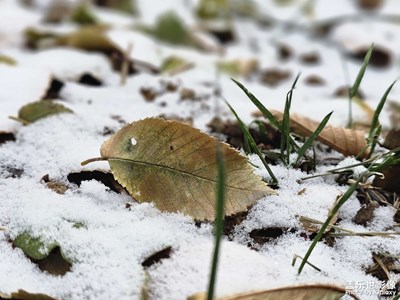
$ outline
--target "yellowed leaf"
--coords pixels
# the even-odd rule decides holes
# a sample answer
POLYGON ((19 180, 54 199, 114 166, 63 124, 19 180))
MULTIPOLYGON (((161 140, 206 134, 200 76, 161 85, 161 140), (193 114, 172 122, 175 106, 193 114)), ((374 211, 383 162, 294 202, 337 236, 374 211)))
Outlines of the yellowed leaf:
POLYGON ((256 176, 246 158, 240 155, 237 151, 192 127, 183 123, 155 118, 148 118, 125 126, 104 143, 101 148, 102 159, 107 159, 116 180, 127 189, 133 198, 140 202, 154 202, 157 208, 163 211, 172 212, 181 212, 200 220, 204 219, 213 220, 215 212, 215 197, 217 170, 216 150, 218 143, 225 158, 225 165, 227 177, 226 186, 225 215, 230 215, 244 211, 262 197, 275 192, 256 176))
MULTIPOLYGON (((367 144, 364 131, 328 125, 322 131, 317 138, 317 140, 327 145, 346 156, 357 156, 361 158, 366 157, 368 153, 367 144)), ((305 137, 310 136, 317 128, 320 123, 302 115, 294 113, 290 117, 292 131, 295 133, 305 137)), ((271 111, 278 120, 283 120, 283 113, 278 111, 273 110, 271 111)))
POLYGON ((53 298, 47 295, 38 293, 31 293, 21 289, 16 292, 10 293, 12 294, 7 294, 0 292, 0 298, 3 299, 9 299, 28 300, 53 300, 56 298, 53 298))
MULTIPOLYGON (((345 289, 339 286, 323 284, 308 285, 303 285, 291 286, 267 290, 250 292, 217 298, 217 300, 286 300, 290 299, 303 300, 333 300, 340 299, 346 293, 345 289)), ((207 299, 206 293, 198 293, 189 297, 188 300, 203 300, 207 299)), ((354 299, 358 299, 356 296, 352 295, 354 299)))

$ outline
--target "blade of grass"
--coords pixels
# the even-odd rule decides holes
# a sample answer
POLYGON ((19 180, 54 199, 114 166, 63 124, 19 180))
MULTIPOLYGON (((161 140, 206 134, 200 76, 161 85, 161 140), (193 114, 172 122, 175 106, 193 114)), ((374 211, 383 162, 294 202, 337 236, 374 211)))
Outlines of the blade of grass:
POLYGON ((359 88, 360 85, 365 73, 367 67, 369 63, 374 45, 372 44, 371 44, 364 58, 363 64, 362 65, 359 71, 355 81, 352 87, 350 88, 349 93, 349 122, 348 127, 352 128, 353 123, 352 118, 352 101, 353 97, 357 95, 359 88))
POLYGON ((353 98, 357 93, 359 89, 359 87, 364 76, 365 72, 370 60, 372 53, 374 45, 372 44, 369 48, 364 58, 364 59, 363 63, 359 71, 355 81, 353 85, 350 90, 350 98, 353 98))
POLYGON ((296 85, 300 76, 300 72, 296 77, 292 85, 291 90, 287 93, 286 98, 283 117, 282 124, 282 132, 284 139, 282 139, 281 144, 281 156, 286 158, 285 164, 288 165, 290 164, 290 155, 291 151, 292 141, 290 134, 290 111, 292 100, 293 92, 296 85), (286 150, 286 156, 284 153, 286 150))
MULTIPOLYGON (((282 133, 283 133, 283 129, 282 125, 279 121, 262 103, 246 88, 239 82, 232 78, 230 79, 237 84, 247 96, 259 110, 270 123, 275 127, 282 133)), ((296 142, 292 139, 291 135, 290 137, 290 141, 296 150, 300 148, 299 147, 296 142)), ((295 85, 296 84, 300 74, 296 77, 296 78, 292 86, 292 90, 294 89, 295 85)))
POLYGON ((333 112, 333 111, 324 117, 324 118, 320 123, 317 128, 298 151, 298 156, 296 160, 295 164, 297 164, 302 156, 304 155, 307 150, 312 144, 324 128, 328 122, 333 112))
POLYGON ((290 115, 291 99, 290 95, 292 94, 292 90, 287 93, 286 98, 283 116, 282 123, 282 133, 283 137, 281 140, 281 155, 286 166, 290 164, 290 132, 290 115))
POLYGON ((268 165, 264 157, 251 135, 247 127, 240 118, 236 112, 230 104, 225 100, 224 100, 227 105, 235 116, 244 135, 245 139, 247 139, 248 143, 253 151, 257 154, 270 176, 271 176, 273 183, 278 183, 277 179, 268 165))
POLYGON ((377 138, 380 134, 379 123, 379 117, 382 110, 386 102, 388 96, 393 87, 396 82, 395 80, 387 89, 380 100, 374 113, 373 118, 371 124, 370 131, 368 137, 368 142, 370 145, 370 151, 367 158, 370 158, 373 152, 376 145, 377 139, 377 138))
POLYGON ((282 131, 282 126, 281 124, 271 112, 246 88, 239 82, 232 78, 231 79, 232 81, 236 83, 247 96, 263 114, 265 118, 269 120, 273 126, 274 126, 281 131, 282 131))
POLYGON ((307 261, 319 240, 320 240, 325 231, 329 225, 332 219, 336 214, 342 205, 347 201, 357 188, 362 176, 360 176, 358 180, 350 186, 346 192, 341 196, 339 201, 338 202, 333 208, 330 214, 321 227, 317 235, 314 239, 308 250, 305 255, 304 258, 301 263, 298 270, 298 274, 302 274, 301 273, 307 261))
POLYGON ((215 232, 215 241, 212 262, 211 270, 208 287, 207 300, 213 300, 214 298, 215 289, 219 257, 220 247, 222 237, 224 218, 224 210, 225 188, 226 177, 225 168, 225 164, 223 155, 219 147, 217 149, 217 175, 216 198, 216 209, 215 232))

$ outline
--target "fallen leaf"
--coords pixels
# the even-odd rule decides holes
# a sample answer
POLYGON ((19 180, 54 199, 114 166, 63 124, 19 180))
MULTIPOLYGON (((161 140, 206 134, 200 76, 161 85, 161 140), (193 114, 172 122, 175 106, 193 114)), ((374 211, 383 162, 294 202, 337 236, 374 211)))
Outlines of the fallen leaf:
POLYGON ((5 299, 24 300, 55 300, 55 298, 53 298, 47 295, 39 293, 31 293, 26 291, 22 289, 20 289, 16 292, 14 292, 10 294, 7 294, 0 292, 0 299, 5 299))
POLYGON ((367 204, 362 206, 361 207, 357 212, 356 214, 352 219, 352 221, 356 224, 360 225, 367 226, 368 223, 372 221, 374 214, 375 209, 379 207, 379 204, 376 202, 371 202, 367 204))
POLYGON ((30 258, 32 262, 36 264, 42 271, 45 271, 53 275, 63 275, 68 272, 71 268, 71 260, 66 257, 63 253, 58 243, 54 241, 55 242, 46 243, 40 238, 31 236, 28 232, 24 232, 16 237, 13 242, 14 246, 21 249, 24 253, 24 254, 30 258))
POLYGON ((59 194, 65 194, 65 193, 69 188, 64 183, 56 181, 50 179, 48 174, 46 174, 46 175, 42 177, 42 180, 48 188, 59 194))
POLYGON ((318 64, 322 61, 321 60, 320 56, 318 52, 308 52, 308 53, 301 54, 299 58, 300 60, 303 64, 312 65, 318 64))
POLYGON ((83 4, 78 6, 73 10, 71 17, 71 21, 79 25, 94 25, 98 23, 98 20, 87 4, 83 4))
POLYGON ((106 32, 107 34, 108 27, 103 25, 89 25, 80 28, 72 33, 65 34, 49 31, 43 31, 39 29, 29 28, 25 31, 25 37, 27 45, 32 49, 42 48, 44 43, 48 47, 49 45, 54 46, 66 46, 83 50, 101 52, 110 55, 114 52, 123 53, 123 50, 121 49, 107 37, 106 32))
POLYGON ((268 68, 270 69, 263 70, 261 73, 261 77, 260 79, 263 84, 274 87, 277 86, 287 79, 291 76, 291 72, 287 70, 283 70, 275 68, 268 68))
POLYGON ((257 177, 245 157, 241 156, 237 151, 192 127, 182 123, 155 118, 147 118, 125 126, 104 143, 101 148, 101 158, 86 160, 83 165, 95 160, 108 160, 115 179, 125 187, 134 199, 140 202, 154 202, 157 208, 163 211, 172 212, 181 212, 200 220, 204 219, 213 220, 215 213, 215 198, 217 169, 216 152, 218 144, 224 156, 227 176, 226 191, 225 214, 230 215, 246 210, 260 198, 275 192, 257 177))
POLYGON ((236 60, 224 61, 218 63, 218 69, 223 72, 234 76, 245 76, 243 77, 249 76, 255 72, 256 72, 259 66, 259 62, 255 59, 234 59, 236 60))
POLYGON ((95 4, 102 7, 105 7, 121 11, 122 12, 130 14, 136 14, 137 12, 137 7, 136 2, 138 1, 132 0, 95 0, 94 3, 95 4))
POLYGON ((22 250, 28 257, 39 260, 44 258, 48 256, 51 251, 56 247, 59 246, 56 242, 49 243, 45 243, 39 238, 31 236, 27 231, 18 235, 13 242, 14 245, 22 250))
POLYGON ((46 100, 41 100, 43 101, 38 101, 27 104, 20 108, 17 119, 16 117, 10 117, 25 124, 29 124, 34 122, 40 119, 53 115, 63 113, 73 113, 70 109, 61 104, 46 100))
POLYGON ((166 58, 165 58, 162 63, 161 68, 160 68, 163 73, 167 73, 170 75, 175 75, 182 72, 186 71, 192 68, 193 68, 194 64, 187 61, 177 56, 170 56, 166 58))
POLYGON ((17 61, 11 57, 6 55, 0 55, 0 64, 4 64, 8 65, 13 66, 17 65, 17 61))
POLYGON ((154 28, 148 28, 146 31, 161 41, 177 45, 190 45, 191 43, 189 32, 187 31, 185 26, 179 16, 175 12, 171 11, 167 11, 158 17, 155 24, 154 28))
MULTIPOLYGON (((346 294, 346 290, 340 286, 321 284, 316 284, 314 285, 303 285, 291 286, 267 290, 249 292, 230 296, 218 297, 217 300, 284 300, 288 299, 305 300, 334 300, 342 298, 346 294)), ((188 298, 188 300, 203 300, 207 299, 207 293, 198 293, 188 298)), ((351 295, 355 299, 359 299, 353 295, 351 295)))
POLYGON ((93 52, 99 52, 105 54, 111 60, 112 66, 115 71, 121 71, 122 66, 128 64, 128 74, 132 74, 137 72, 140 70, 145 70, 154 74, 159 72, 158 68, 147 62, 142 61, 130 58, 126 51, 120 47, 107 36, 107 32, 109 28, 105 25, 87 25, 89 26, 84 26, 73 32, 68 34, 61 34, 57 32, 39 30, 41 29, 30 28, 25 31, 25 42, 27 47, 33 49, 37 49, 53 47, 60 47, 64 46, 93 52))
POLYGON ((196 11, 197 16, 201 19, 205 19, 207 20, 211 19, 215 19, 221 16, 222 15, 229 15, 230 11, 230 1, 226 0, 217 0, 219 1, 211 0, 201 0, 198 4, 196 11))
MULTIPOLYGON (((317 140, 325 144, 346 156, 357 156, 361 158, 366 157, 368 153, 367 148, 367 144, 364 131, 345 128, 327 125, 318 136, 317 140)), ((310 136, 318 127, 319 123, 309 118, 299 114, 291 114, 290 119, 292 132, 305 137, 310 136)), ((272 110, 271 112, 281 121, 283 118, 283 113, 278 111, 272 110)))

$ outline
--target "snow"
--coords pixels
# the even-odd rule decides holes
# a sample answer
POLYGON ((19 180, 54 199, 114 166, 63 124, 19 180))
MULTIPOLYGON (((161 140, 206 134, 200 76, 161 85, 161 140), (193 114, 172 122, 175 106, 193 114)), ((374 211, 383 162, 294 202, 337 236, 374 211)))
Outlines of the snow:
MULTIPOLYGON (((172 9, 189 25, 194 27, 196 21, 189 11, 196 6, 196 1, 160 1, 159 5, 143 0, 137 1, 140 12, 139 18, 95 8, 94 12, 101 20, 113 26, 107 34, 122 50, 132 45, 131 57, 159 66, 167 56, 176 55, 196 64, 193 69, 173 76, 141 73, 128 77, 125 84, 121 85, 120 74, 112 70, 106 55, 67 48, 56 48, 34 51, 22 50, 22 31, 30 26, 68 32, 76 28, 70 24, 53 26, 40 24, 42 13, 50 1, 40 0, 35 10, 29 10, 10 0, 0 2, 0 54, 8 55, 18 61, 16 66, 0 65, 0 132, 14 132, 17 141, 0 144, 0 230, 0 255, 0 293, 9 293, 22 289, 36 293, 44 293, 59 299, 141 299, 141 289, 147 284, 149 299, 184 299, 193 294, 206 291, 214 241, 212 224, 197 225, 190 217, 177 213, 165 213, 148 203, 137 204, 129 195, 115 193, 98 181, 83 181, 79 187, 66 179, 70 173, 94 170, 109 172, 108 162, 100 161, 81 167, 80 162, 99 155, 100 146, 110 135, 126 124, 146 117, 163 115, 192 119, 195 127, 207 132, 207 124, 214 116, 216 98, 214 91, 216 86, 247 124, 253 120, 251 113, 257 109, 230 79, 230 75, 217 72, 214 65, 219 61, 252 58, 258 59, 260 69, 275 68, 291 70, 291 77, 276 87, 260 84, 259 78, 235 76, 269 108, 283 110, 286 94, 298 72, 303 73, 293 95, 292 111, 319 120, 333 110, 330 124, 345 125, 348 120, 348 102, 346 98, 333 95, 336 88, 354 82, 361 63, 347 59, 343 52, 372 43, 384 44, 393 55, 392 64, 386 68, 369 67, 360 88, 366 96, 365 103, 374 108, 385 90, 399 75, 398 52, 398 25, 374 22, 370 24, 348 22, 339 26, 322 42, 301 31, 283 32, 281 28, 261 28, 253 21, 239 19, 232 22, 240 41, 226 46, 224 54, 207 53, 157 42, 144 34, 132 30, 131 25, 140 22, 151 25, 160 14, 172 9), (63 252, 73 263, 72 269, 63 276, 53 276, 40 270, 17 248, 13 248, 9 241, 25 231, 49 244, 56 240, 63 252), (64 81, 58 102, 73 110, 73 114, 54 115, 25 126, 7 118, 18 115, 19 107, 44 97, 52 77, 64 81), (170 246, 172 250, 171 256, 145 269, 141 264, 149 256, 170 246), (284 63, 276 55, 276 44, 288 44, 293 49, 293 57, 284 63), (62 196, 47 187, 41 178, 47 174, 51 180, 67 185, 68 189, 62 196), (101 80, 104 84, 97 88, 76 82, 83 73, 89 73, 101 80), (300 55, 315 51, 321 55, 321 62, 315 66, 301 63, 300 55), (203 101, 181 101, 180 93, 183 88, 192 88, 203 101), (302 79, 312 74, 321 76, 327 84, 320 87, 308 86, 302 79), (153 102, 146 101, 140 92, 143 87, 154 89, 159 94, 153 102), (166 91, 167 81, 177 86, 176 91, 166 91)), ((279 194, 262 198, 251 208, 245 220, 223 241, 217 283, 218 296, 303 283, 332 283, 345 286, 352 282, 373 282, 378 280, 365 272, 365 268, 373 263, 372 253, 385 252, 395 255, 400 253, 399 238, 348 236, 337 238, 333 247, 319 242, 308 261, 322 269, 322 273, 306 265, 303 274, 297 275, 298 260, 295 267, 290 266, 294 255, 304 256, 311 242, 299 220, 301 216, 324 221, 338 196, 344 193, 348 187, 336 184, 333 176, 301 180, 309 174, 282 165, 270 166, 279 181, 279 194), (289 231, 263 246, 258 244, 249 236, 254 229, 285 228, 289 231)), ((316 22, 358 12, 354 3, 349 1, 331 2, 317 1, 313 16, 303 16, 299 5, 305 1, 295 1, 296 5, 279 7, 272 1, 254 1, 260 5, 260 14, 268 12, 277 20, 287 20, 310 26, 316 22)), ((356 232, 381 232, 393 228, 395 210, 389 206, 377 208, 367 227, 353 223, 352 219, 361 206, 354 194, 340 209, 338 226, 356 232)), ((328 161, 339 160, 339 165, 318 165, 317 173, 358 163, 356 159, 338 154, 317 152, 328 161)), ((268 179, 269 175, 256 155, 249 155, 258 176, 268 179)), ((387 1, 377 14, 400 13, 398 1, 387 1)), ((359 105, 353 105, 353 116, 356 121, 369 123, 369 116, 359 105)), ((389 99, 399 103, 400 87, 394 86, 389 99)), ((389 113, 385 108, 380 119, 384 127, 389 127, 389 113)), ((221 115, 232 120, 232 113, 220 103, 221 115)), ((366 171, 363 166, 352 168, 356 175, 366 171)), ((375 296, 360 295, 364 299, 379 299, 375 296)))

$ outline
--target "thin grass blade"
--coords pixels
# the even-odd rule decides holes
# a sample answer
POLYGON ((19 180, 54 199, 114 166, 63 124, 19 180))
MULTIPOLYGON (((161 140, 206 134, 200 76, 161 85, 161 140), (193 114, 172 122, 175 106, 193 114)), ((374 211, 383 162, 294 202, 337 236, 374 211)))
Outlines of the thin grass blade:
POLYGON ((374 45, 372 44, 369 48, 364 58, 363 64, 360 69, 357 76, 355 81, 353 85, 350 90, 350 98, 353 98, 357 93, 359 89, 359 87, 364 76, 365 72, 370 60, 372 53, 374 45))
POLYGON ((212 300, 214 299, 215 288, 216 284, 220 247, 222 236, 224 220, 224 211, 225 189, 226 176, 225 171, 225 164, 223 155, 220 149, 217 147, 217 170, 216 205, 215 235, 215 240, 213 256, 208 288, 207 299, 212 300))
POLYGON ((307 261, 319 240, 320 240, 326 229, 329 225, 332 219, 336 214, 342 205, 347 201, 357 188, 362 176, 360 176, 356 182, 351 185, 345 193, 341 196, 339 201, 338 202, 333 208, 330 214, 324 223, 321 227, 317 235, 314 239, 303 259, 300 265, 298 271, 299 275, 302 271, 307 261))
POLYGON ((388 96, 393 87, 396 82, 395 80, 387 89, 380 100, 376 109, 374 113, 373 118, 371 124, 370 131, 368 137, 368 142, 370 147, 370 151, 368 157, 366 158, 370 158, 375 148, 377 140, 377 138, 380 134, 379 123, 379 117, 382 110, 386 102, 388 96))
POLYGON ((279 182, 268 165, 263 155, 254 140, 249 131, 247 127, 240 118, 236 112, 230 104, 225 100, 225 102, 235 116, 243 133, 245 138, 248 142, 251 148, 258 156, 261 160, 264 166, 271 177, 274 184, 279 182))
POLYGON ((237 84, 258 109, 263 113, 264 117, 270 121, 273 126, 274 126, 281 131, 282 130, 282 126, 281 124, 275 117, 259 100, 239 82, 232 78, 231 80, 237 84))
POLYGON ((317 128, 312 134, 306 141, 298 151, 298 156, 296 161, 295 164, 297 164, 302 156, 305 154, 308 149, 313 143, 321 132, 325 127, 329 120, 333 112, 333 111, 324 117, 324 118, 320 123, 317 128))

